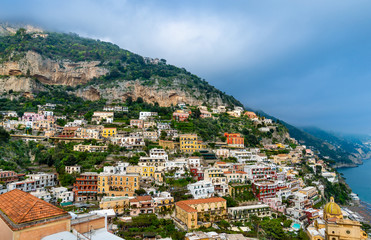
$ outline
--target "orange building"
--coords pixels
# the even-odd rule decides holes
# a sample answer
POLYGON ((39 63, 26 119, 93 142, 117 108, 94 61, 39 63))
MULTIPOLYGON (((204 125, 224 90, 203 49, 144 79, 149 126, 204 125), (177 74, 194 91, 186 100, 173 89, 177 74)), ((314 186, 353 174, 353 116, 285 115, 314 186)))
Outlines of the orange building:
POLYGON ((28 193, 16 189, 1 195, 0 196, 0 239, 13 240, 38 240, 50 235, 61 232, 70 231, 71 217, 67 212, 44 201, 28 193))
POLYGON ((257 116, 254 112, 248 111, 244 113, 244 115, 251 119, 259 118, 257 116))
POLYGON ((238 133, 226 133, 223 135, 227 138, 227 142, 228 146, 238 148, 243 148, 244 146, 244 138, 238 133))
POLYGON ((177 121, 181 121, 179 122, 185 121, 189 118, 190 114, 189 112, 182 110, 176 110, 173 114, 173 119, 177 121))
POLYGON ((74 196, 75 201, 96 200, 97 195, 98 191, 98 174, 94 172, 85 172, 87 173, 83 173, 77 178, 73 188, 74 196))

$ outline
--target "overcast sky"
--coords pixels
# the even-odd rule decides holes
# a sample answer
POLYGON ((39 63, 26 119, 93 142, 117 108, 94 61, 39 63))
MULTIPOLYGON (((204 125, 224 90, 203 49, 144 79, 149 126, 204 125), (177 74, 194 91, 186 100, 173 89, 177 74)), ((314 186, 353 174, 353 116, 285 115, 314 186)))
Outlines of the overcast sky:
POLYGON ((123 48, 144 56, 166 59, 170 64, 182 67, 196 74, 218 88, 234 96, 247 106, 261 110, 297 126, 317 126, 327 130, 352 133, 371 133, 371 1, 367 0, 287 1, 283 0, 229 1, 203 0, 165 1, 156 0, 110 1, 63 0, 58 1, 42 0, 2 0, 0 7, 0 21, 23 22, 37 25, 49 30, 77 33, 81 35, 112 42, 123 48))

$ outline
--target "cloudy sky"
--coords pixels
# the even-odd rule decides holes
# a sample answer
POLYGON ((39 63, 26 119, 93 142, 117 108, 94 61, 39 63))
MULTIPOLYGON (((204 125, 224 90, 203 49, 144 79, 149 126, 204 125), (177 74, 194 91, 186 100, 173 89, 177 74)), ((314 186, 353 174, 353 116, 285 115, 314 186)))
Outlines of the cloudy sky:
POLYGON ((49 30, 72 32, 85 36, 113 42, 121 47, 144 56, 163 58, 167 59, 168 63, 183 67, 205 79, 213 85, 234 96, 247 106, 261 110, 297 126, 316 126, 329 130, 352 133, 371 133, 371 1, 367 0, 290 1, 282 0, 228 1, 206 0, 166 1, 154 0, 126 1, 122 0, 112 1, 63 0, 58 1, 38 0, 2 0, 0 8, 0 21, 23 22, 37 25, 49 30))

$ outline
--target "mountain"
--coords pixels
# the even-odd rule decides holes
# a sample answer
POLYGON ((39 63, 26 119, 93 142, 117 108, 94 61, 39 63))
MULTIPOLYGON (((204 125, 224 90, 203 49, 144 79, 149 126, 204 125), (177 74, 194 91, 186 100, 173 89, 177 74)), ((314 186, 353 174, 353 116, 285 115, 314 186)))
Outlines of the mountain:
MULTIPOLYGON (((0 24, 0 89, 4 89, 2 97, 12 98, 22 95, 17 92, 43 93, 44 96, 52 96, 54 88, 58 87, 58 94, 61 90, 68 96, 80 97, 86 100, 95 101, 104 99, 110 102, 120 102, 130 98, 134 100, 141 99, 148 103, 157 103, 161 107, 168 107, 182 102, 191 105, 205 105, 214 106, 218 105, 235 106, 243 106, 239 101, 212 86, 204 80, 182 68, 167 64, 166 60, 147 58, 123 49, 111 43, 81 37, 76 34, 47 32, 35 27, 4 24, 0 24)), ((281 121, 287 128, 292 136, 300 142, 319 152, 321 157, 330 159, 336 167, 347 166, 355 166, 362 163, 361 159, 367 157, 370 152, 365 140, 361 141, 354 136, 343 137, 334 135, 318 129, 308 128, 303 130, 281 121)), ((261 115, 277 120, 277 119, 260 111, 261 115)))
POLYGON ((334 167, 354 167, 364 162, 361 161, 371 157, 371 148, 367 144, 366 139, 370 139, 363 135, 363 142, 356 135, 352 135, 353 139, 350 137, 342 137, 329 132, 327 132, 318 128, 310 127, 303 128, 301 129, 294 126, 269 115, 262 111, 257 111, 258 114, 275 120, 285 125, 289 132, 290 136, 296 139, 300 144, 305 145, 315 151, 321 157, 328 160, 332 165, 334 167))
POLYGON ((81 37, 76 34, 70 34, 40 31, 36 28, 20 28, 16 31, 11 27, 2 25, 0 29, 0 88, 7 92, 11 90, 18 92, 32 92, 45 91, 48 85, 58 85, 67 86, 66 90, 70 93, 88 100, 98 100, 102 98, 112 101, 125 100, 130 97, 134 99, 140 98, 149 103, 157 103, 161 106, 170 106, 182 102, 194 105, 202 104, 215 105, 242 106, 235 98, 224 93, 212 86, 204 80, 181 68, 166 64, 166 60, 160 59, 145 58, 129 51, 123 49, 111 43, 81 37))

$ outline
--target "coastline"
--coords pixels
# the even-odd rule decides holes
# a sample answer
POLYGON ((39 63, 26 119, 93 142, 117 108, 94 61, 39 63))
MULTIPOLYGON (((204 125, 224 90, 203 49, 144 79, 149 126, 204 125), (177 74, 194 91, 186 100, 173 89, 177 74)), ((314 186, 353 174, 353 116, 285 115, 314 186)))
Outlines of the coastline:
MULTIPOLYGON (((358 182, 355 182, 355 179, 359 179, 359 175, 365 177, 365 173, 361 173, 368 169, 371 162, 371 158, 366 158, 362 160, 362 163, 357 165, 353 167, 349 166, 345 166, 335 169, 341 176, 341 181, 346 184, 346 186, 360 198, 360 203, 353 202, 353 205, 345 206, 344 207, 355 213, 364 220, 360 221, 368 224, 371 224, 371 203, 365 199, 364 194, 364 190, 362 193, 362 189, 356 188, 355 187, 358 182), (352 183, 353 189, 349 184, 352 183), (351 170, 352 169, 357 169, 357 171, 351 170), (360 192, 362 196, 361 198, 360 192)), ((367 181, 362 182, 367 184, 367 181)))
POLYGON ((360 221, 367 224, 371 224, 371 204, 363 201, 360 201, 360 203, 358 205, 350 206, 345 207, 352 211, 359 214, 363 219, 363 221, 360 221))

